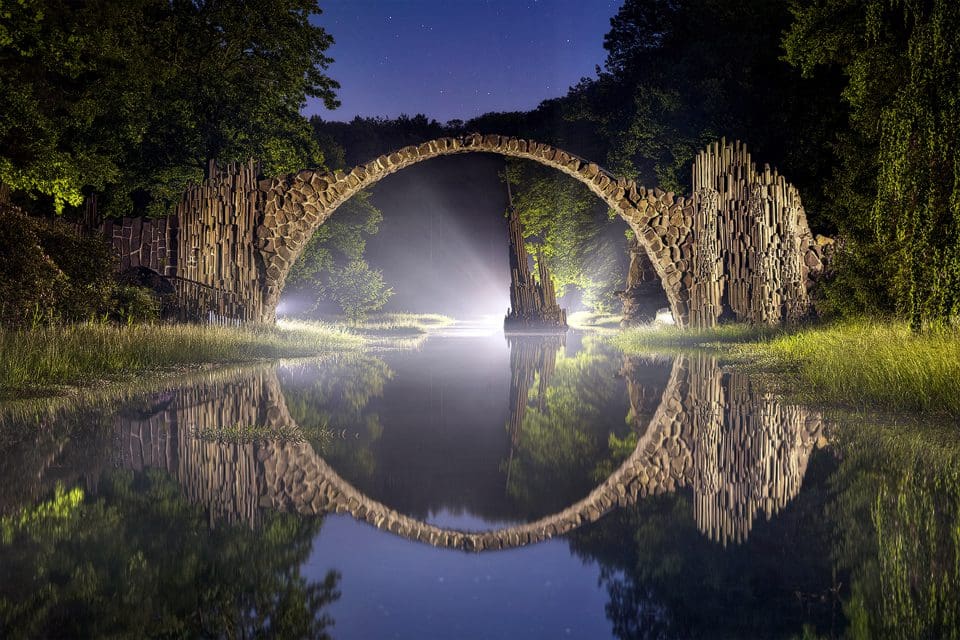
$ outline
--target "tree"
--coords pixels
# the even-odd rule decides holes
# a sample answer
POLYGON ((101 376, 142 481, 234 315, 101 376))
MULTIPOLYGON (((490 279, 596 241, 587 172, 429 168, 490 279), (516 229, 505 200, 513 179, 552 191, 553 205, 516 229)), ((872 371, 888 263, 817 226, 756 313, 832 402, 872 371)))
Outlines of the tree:
POLYGON ((100 318, 115 309, 110 297, 118 290, 113 275, 115 259, 109 247, 99 239, 83 236, 61 220, 44 220, 26 215, 13 207, 0 205, 0 323, 15 325, 29 324, 52 319, 78 321, 100 318))
POLYGON ((323 73, 331 61, 324 53, 333 39, 309 19, 320 12, 315 0, 269 0, 252 3, 91 0, 80 4, 63 0, 28 0, 6 4, 0 14, 0 155, 0 180, 18 194, 48 198, 57 211, 96 191, 108 214, 162 213, 178 200, 187 183, 201 179, 208 160, 235 161, 257 156, 270 176, 323 162, 308 122, 298 112, 308 96, 322 99, 328 107, 334 107, 337 84, 323 73))
MULTIPOLYGON (((956 34, 960 26, 960 5, 950 0, 919 2, 911 0, 823 0, 793 4, 794 21, 784 40, 789 60, 811 78, 839 69, 849 79, 842 93, 850 108, 852 130, 836 148, 840 164, 834 183, 837 200, 850 203, 839 222, 850 241, 851 262, 871 263, 879 277, 865 284, 886 292, 897 312, 910 319, 912 328, 950 323, 960 314, 960 167, 955 160, 960 154, 960 51, 956 34)), ((851 282, 854 296, 864 283, 851 282)))
POLYGON ((323 290, 324 295, 339 305, 346 316, 353 322, 360 322, 369 312, 381 309, 394 292, 386 285, 381 271, 372 269, 363 259, 357 259, 352 261, 344 267, 331 270, 329 279, 323 290))
POLYGON ((293 264, 287 278, 286 285, 289 292, 310 292, 314 297, 327 298, 326 291, 334 270, 364 258, 367 237, 377 233, 382 219, 382 212, 373 204, 370 191, 362 191, 340 206, 331 218, 317 228, 301 255, 293 264))
POLYGON ((532 256, 541 255, 547 261, 555 287, 561 296, 571 292, 571 287, 579 290, 585 305, 599 312, 610 312, 616 304, 615 290, 621 287, 625 279, 628 259, 623 231, 627 227, 600 200, 581 183, 557 171, 529 161, 509 160, 505 177, 511 182, 514 206, 524 227, 525 238, 529 240, 527 251, 532 256))
POLYGON ((706 144, 725 136, 746 141, 755 157, 775 164, 801 190, 811 223, 819 223, 825 195, 821 187, 823 177, 830 174, 833 161, 831 150, 835 132, 844 125, 838 74, 806 79, 782 59, 781 34, 792 21, 787 4, 778 0, 748 0, 734 4, 720 0, 627 0, 612 20, 603 44, 609 55, 597 79, 583 79, 566 97, 566 117, 593 123, 604 142, 608 168, 620 174, 637 176, 641 183, 680 193, 689 191, 689 171, 694 155, 706 144))

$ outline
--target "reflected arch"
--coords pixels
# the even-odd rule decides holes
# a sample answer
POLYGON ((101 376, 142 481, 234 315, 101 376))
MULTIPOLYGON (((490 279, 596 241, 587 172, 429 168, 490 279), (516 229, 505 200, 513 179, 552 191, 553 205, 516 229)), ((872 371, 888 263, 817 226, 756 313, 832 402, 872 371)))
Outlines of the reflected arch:
POLYGON ((348 513, 381 529, 425 544, 469 551, 490 551, 534 544, 570 532, 601 517, 615 507, 630 505, 644 497, 691 487, 694 493, 694 517, 702 533, 723 543, 745 541, 756 515, 773 516, 798 493, 810 455, 820 436, 823 424, 819 414, 785 404, 751 385, 742 374, 722 372, 713 358, 701 356, 676 358, 658 407, 632 453, 617 469, 584 498, 558 512, 529 523, 478 532, 439 527, 405 515, 369 497, 341 477, 308 443, 288 439, 237 443, 198 438, 198 432, 227 424, 262 424, 277 431, 297 429, 287 409, 275 368, 264 367, 239 378, 224 378, 182 390, 158 413, 148 418, 118 417, 120 465, 130 469, 161 468, 176 477, 190 500, 207 507, 212 523, 223 520, 255 525, 263 508, 307 514, 348 513))

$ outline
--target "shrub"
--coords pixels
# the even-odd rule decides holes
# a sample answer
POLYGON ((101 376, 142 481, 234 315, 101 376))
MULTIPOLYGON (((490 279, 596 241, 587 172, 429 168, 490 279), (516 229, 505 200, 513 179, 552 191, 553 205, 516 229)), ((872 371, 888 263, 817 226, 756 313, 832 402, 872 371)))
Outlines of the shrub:
POLYGON ((114 288, 111 303, 112 310, 111 319, 124 324, 130 324, 142 322, 152 322, 158 320, 160 316, 160 301, 153 291, 145 287, 130 285, 119 285, 114 288))
POLYGON ((46 220, 28 216, 12 206, 0 207, 0 322, 9 325, 27 325, 54 320, 73 321, 104 317, 111 309, 111 302, 115 286, 113 278, 113 257, 108 245, 98 238, 87 238, 77 233, 64 222, 46 220))
POLYGON ((0 208, 0 322, 7 324, 29 324, 39 317, 48 318, 55 310, 58 294, 66 277, 40 246, 35 226, 28 217, 10 208, 0 208))
POLYGON ((340 307, 345 315, 352 321, 357 322, 363 319, 368 313, 382 308, 393 293, 392 289, 386 286, 381 271, 372 269, 364 260, 359 259, 351 262, 344 267, 331 270, 329 282, 324 288, 323 293, 340 307))

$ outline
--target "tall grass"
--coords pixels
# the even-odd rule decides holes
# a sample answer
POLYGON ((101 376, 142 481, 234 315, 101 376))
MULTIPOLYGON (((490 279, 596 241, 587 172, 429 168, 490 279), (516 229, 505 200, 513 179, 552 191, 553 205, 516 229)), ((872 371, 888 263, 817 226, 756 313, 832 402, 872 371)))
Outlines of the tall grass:
POLYGON ((859 321, 828 326, 776 337, 768 342, 743 345, 739 350, 766 363, 784 366, 795 375, 799 383, 808 387, 811 394, 824 400, 864 406, 880 406, 891 409, 919 412, 940 412, 960 418, 960 332, 948 331, 913 334, 906 323, 887 323, 859 321))
POLYGON ((738 358, 745 358, 766 368, 783 372, 796 392, 818 402, 913 412, 942 414, 960 418, 960 332, 953 330, 913 334, 906 323, 859 320, 850 322, 788 330, 731 325, 703 331, 626 331, 615 340, 624 351, 644 351, 664 347, 711 347, 738 358))
POLYGON ((364 339, 340 329, 315 323, 300 323, 295 326, 219 327, 196 325, 142 325, 122 326, 94 323, 86 323, 24 330, 0 329, 0 399, 47 392, 51 387, 88 383, 140 373, 202 364, 247 362, 261 359, 317 355, 339 349, 360 348, 364 339))
POLYGON ((768 340, 785 334, 786 330, 778 327, 754 326, 743 324, 724 324, 710 329, 679 329, 673 326, 653 325, 638 327, 625 330, 613 339, 614 344, 626 352, 638 352, 681 349, 726 350, 731 345, 768 340))

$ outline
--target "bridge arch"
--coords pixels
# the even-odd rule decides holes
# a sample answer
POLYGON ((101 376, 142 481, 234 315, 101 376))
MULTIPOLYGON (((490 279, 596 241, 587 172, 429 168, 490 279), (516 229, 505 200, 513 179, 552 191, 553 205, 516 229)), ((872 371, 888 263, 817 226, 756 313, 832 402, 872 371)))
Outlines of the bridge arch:
POLYGON ((467 136, 441 138, 383 155, 346 173, 308 170, 273 180, 266 187, 262 219, 256 230, 256 243, 263 263, 262 286, 262 307, 265 321, 272 320, 290 268, 304 250, 313 232, 331 216, 341 204, 361 190, 402 169, 423 161, 442 156, 475 152, 492 153, 534 161, 567 174, 583 183, 624 219, 634 232, 659 276, 677 324, 682 327, 687 324, 690 280, 684 281, 683 274, 693 262, 693 245, 690 238, 695 208, 693 201, 656 189, 649 190, 629 179, 616 177, 596 164, 565 151, 533 141, 508 136, 472 134, 467 136))

